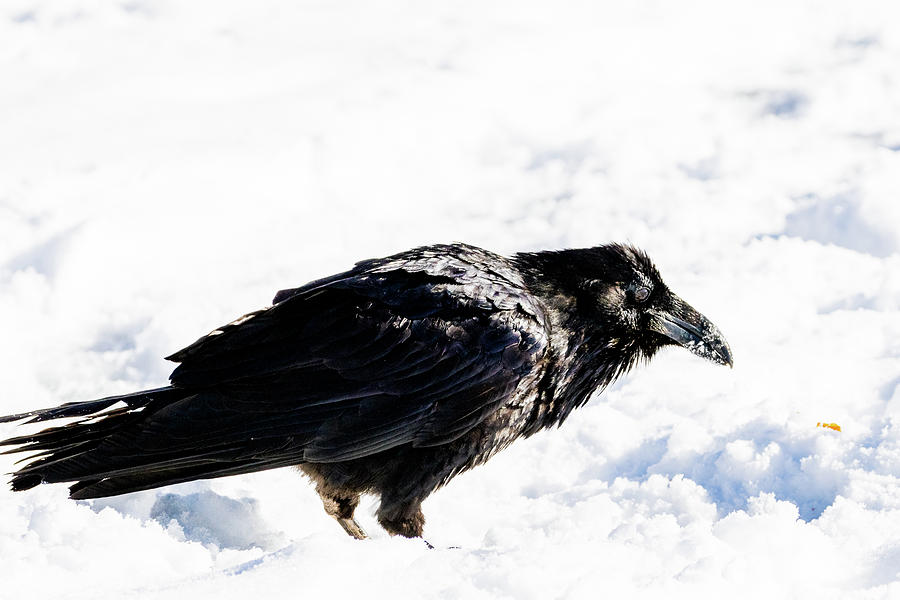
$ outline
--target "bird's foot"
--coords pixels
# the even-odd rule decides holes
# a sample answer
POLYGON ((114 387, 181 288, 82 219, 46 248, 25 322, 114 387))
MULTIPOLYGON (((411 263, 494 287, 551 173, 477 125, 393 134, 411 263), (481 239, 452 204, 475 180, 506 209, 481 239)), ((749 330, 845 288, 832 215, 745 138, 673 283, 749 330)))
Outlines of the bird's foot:
POLYGON ((349 535, 359 540, 367 539, 368 536, 355 519, 351 517, 352 518, 336 518, 336 520, 349 535))

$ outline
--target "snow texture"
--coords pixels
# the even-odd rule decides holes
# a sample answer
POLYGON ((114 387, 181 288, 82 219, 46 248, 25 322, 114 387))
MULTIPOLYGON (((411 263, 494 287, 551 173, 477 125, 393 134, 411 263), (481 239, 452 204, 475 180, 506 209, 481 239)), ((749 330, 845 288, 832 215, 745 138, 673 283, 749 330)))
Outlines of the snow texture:
MULTIPOLYGON (((374 522, 372 498, 358 511, 373 540, 352 541, 324 512, 310 485, 290 469, 166 488, 92 503, 68 501, 65 486, 43 486, 20 495, 0 490, 0 598, 518 598, 900 598, 900 36, 897 2, 738 1, 642 2, 265 2, 142 0, 6 0, 0 14, 0 414, 163 385, 172 366, 160 358, 240 314, 268 304, 274 292, 348 267, 354 261, 433 242, 465 241, 503 252, 629 241, 647 249, 674 290, 720 326, 735 352, 733 371, 672 348, 629 375, 554 430, 522 441, 433 495, 424 505, 429 551, 420 541, 388 538, 374 522), (815 426, 817 422, 838 423, 842 432, 815 426)), ((21 431, 3 424, 0 437, 21 431)))

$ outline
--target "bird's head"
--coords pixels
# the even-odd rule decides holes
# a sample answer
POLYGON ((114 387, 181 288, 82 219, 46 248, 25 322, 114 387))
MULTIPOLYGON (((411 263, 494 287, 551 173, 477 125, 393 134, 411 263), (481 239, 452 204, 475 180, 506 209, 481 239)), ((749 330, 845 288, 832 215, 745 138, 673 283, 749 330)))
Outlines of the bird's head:
POLYGON ((531 254, 544 277, 550 276, 550 286, 543 289, 544 295, 567 305, 557 307, 567 316, 566 329, 583 331, 586 339, 595 341, 612 350, 620 350, 625 361, 622 366, 626 369, 637 358, 648 358, 666 345, 678 345, 701 357, 723 365, 733 366, 732 353, 726 340, 715 325, 669 289, 650 259, 643 251, 628 245, 612 244, 591 248, 531 254))

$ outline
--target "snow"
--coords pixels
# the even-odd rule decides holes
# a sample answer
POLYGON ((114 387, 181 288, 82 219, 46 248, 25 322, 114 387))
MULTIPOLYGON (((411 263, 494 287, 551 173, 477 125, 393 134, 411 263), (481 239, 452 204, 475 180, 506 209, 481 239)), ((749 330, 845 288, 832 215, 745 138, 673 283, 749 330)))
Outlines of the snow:
MULTIPOLYGON (((555 429, 520 442, 436 493, 425 503, 427 548, 420 541, 389 538, 376 524, 372 498, 358 512, 372 540, 353 541, 326 515, 310 485, 290 469, 178 486, 93 502, 68 501, 65 486, 45 486, 20 494, 0 490, 0 598, 230 598, 265 597, 540 598, 657 597, 900 598, 900 202, 900 8, 883 2, 492 2, 294 2, 9 0, 0 11, 0 414, 163 385, 172 366, 161 358, 234 318, 267 304, 275 292, 344 269, 354 262, 426 243, 464 241, 502 252, 629 241, 647 250, 672 288, 718 325, 735 351, 733 371, 672 348, 630 374, 555 429)), ((13 458, 3 456, 0 471, 13 470, 13 458)), ((20 431, 2 424, 0 438, 20 431)))

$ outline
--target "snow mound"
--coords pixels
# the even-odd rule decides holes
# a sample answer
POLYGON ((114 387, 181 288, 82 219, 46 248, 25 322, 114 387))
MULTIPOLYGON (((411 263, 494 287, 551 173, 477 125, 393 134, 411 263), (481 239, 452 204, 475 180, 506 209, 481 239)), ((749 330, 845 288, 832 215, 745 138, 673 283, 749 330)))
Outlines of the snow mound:
MULTIPOLYGON (((427 243, 462 241, 505 252, 629 241, 647 250, 672 288, 717 324, 736 353, 733 371, 672 349, 622 379, 556 429, 520 442, 432 495, 424 505, 429 551, 421 541, 390 538, 375 522, 375 499, 366 498, 357 514, 372 540, 353 541, 327 516, 310 484, 290 468, 86 502, 69 501, 64 486, 42 486, 19 495, 0 490, 1 598, 245 598, 249 597, 498 598, 899 598, 900 594, 900 76, 900 4, 880 2, 740 2, 641 3, 307 2, 12 0, 0 5, 0 391, 0 414, 164 385, 172 366, 160 358, 240 315, 269 303, 275 291, 346 269, 355 261, 427 243)), ((0 472, 15 470, 14 457, 0 455, 0 472)), ((0 438, 31 430, 0 424, 0 438)))

